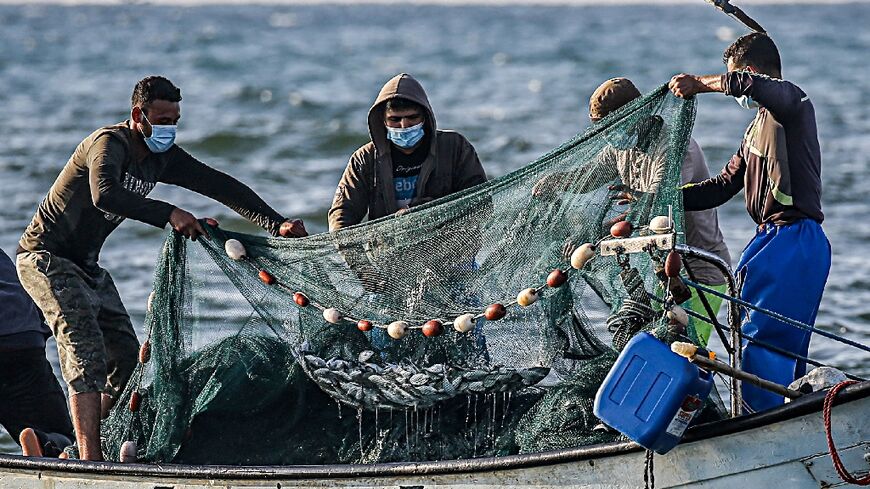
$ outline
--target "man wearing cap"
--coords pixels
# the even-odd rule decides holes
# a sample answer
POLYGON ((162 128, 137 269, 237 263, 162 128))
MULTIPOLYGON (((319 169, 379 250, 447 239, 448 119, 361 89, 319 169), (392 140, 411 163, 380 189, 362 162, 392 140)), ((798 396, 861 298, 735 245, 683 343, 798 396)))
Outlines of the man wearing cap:
MULTIPOLYGON (((662 163, 666 160, 667 142, 667 131, 662 130, 663 120, 656 115, 637 123, 638 143, 626 148, 616 141, 602 149, 594 166, 595 171, 601 172, 601 177, 595 179, 597 184, 618 178, 621 182, 617 197, 635 202, 639 193, 656 191, 661 179, 662 163), (602 172, 602 167, 613 169, 602 172)), ((718 256, 730 264, 730 255, 719 226, 715 208, 701 211, 685 212, 684 230, 687 244, 718 256)), ((613 78, 601 84, 593 93, 589 102, 589 118, 594 125, 609 114, 640 97, 641 93, 628 78, 613 78)), ((702 150, 696 141, 690 138, 681 169, 681 184, 700 182, 710 177, 702 150)), ((724 293, 726 287, 724 277, 716 267, 700 260, 686 258, 687 267, 691 269, 698 282, 724 293)), ((712 328, 708 323, 689 318, 702 346, 707 344, 712 328)), ((698 291, 692 290, 692 296, 680 305, 707 317, 707 311, 698 295, 698 291)), ((706 298, 713 312, 717 313, 723 300, 706 293, 706 298)), ((542 181, 535 189, 542 189, 550 185, 542 181)), ((569 246, 566 254, 574 248, 569 246)), ((553 188, 560 188, 557 182, 553 188)))

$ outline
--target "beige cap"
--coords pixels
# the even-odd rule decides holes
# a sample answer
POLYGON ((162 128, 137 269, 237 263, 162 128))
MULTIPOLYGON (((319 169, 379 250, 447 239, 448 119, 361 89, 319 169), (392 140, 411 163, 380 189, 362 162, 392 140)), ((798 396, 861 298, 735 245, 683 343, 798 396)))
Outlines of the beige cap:
POLYGON ((590 119, 597 120, 603 118, 611 112, 634 100, 642 95, 632 82, 626 78, 613 78, 603 83, 595 90, 590 99, 589 106, 589 115, 590 119))

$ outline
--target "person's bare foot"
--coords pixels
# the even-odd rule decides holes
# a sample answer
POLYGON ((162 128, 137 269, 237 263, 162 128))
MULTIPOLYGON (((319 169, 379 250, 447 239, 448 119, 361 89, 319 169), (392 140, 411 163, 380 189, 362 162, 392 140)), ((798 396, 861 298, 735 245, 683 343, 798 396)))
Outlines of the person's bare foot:
POLYGON ((31 428, 26 428, 19 434, 19 439, 22 449, 22 455, 26 457, 42 457, 43 453, 40 441, 35 431, 31 428))

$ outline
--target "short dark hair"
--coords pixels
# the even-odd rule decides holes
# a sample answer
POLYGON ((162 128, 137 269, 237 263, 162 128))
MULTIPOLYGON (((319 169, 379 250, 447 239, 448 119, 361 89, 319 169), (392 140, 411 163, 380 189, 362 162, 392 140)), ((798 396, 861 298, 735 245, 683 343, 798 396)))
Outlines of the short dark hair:
POLYGON ((395 97, 388 100, 385 105, 385 110, 395 110, 418 109, 424 116, 426 112, 423 106, 420 104, 408 99, 400 97, 395 97))
POLYGON ((155 100, 165 100, 171 102, 180 102, 182 99, 180 89, 175 86, 167 78, 160 76, 149 76, 139 81, 134 88, 131 100, 133 107, 139 106, 145 109, 147 105, 155 100))
POLYGON ((768 74, 775 74, 777 75, 781 73, 781 62, 778 50, 772 39, 764 33, 754 32, 740 37, 725 50, 723 54, 723 62, 727 65, 730 58, 735 64, 742 66, 747 66, 751 65, 768 74))

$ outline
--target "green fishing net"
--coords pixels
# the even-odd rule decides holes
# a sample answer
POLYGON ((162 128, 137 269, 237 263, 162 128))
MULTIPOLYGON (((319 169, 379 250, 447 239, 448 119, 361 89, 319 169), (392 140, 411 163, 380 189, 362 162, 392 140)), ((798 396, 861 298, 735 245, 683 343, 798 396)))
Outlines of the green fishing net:
POLYGON ((694 102, 674 98, 663 86, 614 113, 565 144, 509 175, 413 209, 407 213, 301 239, 277 239, 246 235, 208 225, 209 238, 190 243, 170 232, 160 256, 145 324, 150 350, 102 428, 106 457, 116 461, 123 441, 137 441, 139 459, 148 462, 244 464, 325 464, 450 459, 532 452, 615 440, 620 435, 600 428, 592 412, 593 396, 626 340, 640 329, 662 329, 661 311, 643 304, 646 292, 661 291, 649 254, 632 255, 621 266, 613 257, 597 256, 579 270, 572 270, 565 255, 582 242, 596 243, 609 234, 610 222, 624 216, 640 235, 651 217, 672 212, 678 232, 682 225, 680 169, 694 117, 694 102), (247 258, 233 260, 224 249, 229 238, 242 243, 247 258), (556 268, 566 271, 567 284, 547 288, 546 277, 556 268), (523 308, 515 303, 518 292, 535 287, 537 301, 523 308), (503 319, 487 320, 482 312, 495 302, 507 306, 503 319), (444 325, 441 335, 425 336, 419 327, 436 318, 444 325), (462 314, 472 314, 469 332, 459 332, 452 323, 462 314), (335 324, 325 319, 324 308, 343 317, 335 324), (371 331, 357 328, 360 319, 372 322, 371 331))

